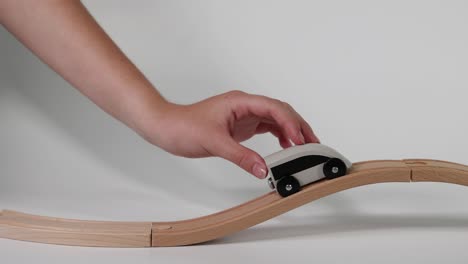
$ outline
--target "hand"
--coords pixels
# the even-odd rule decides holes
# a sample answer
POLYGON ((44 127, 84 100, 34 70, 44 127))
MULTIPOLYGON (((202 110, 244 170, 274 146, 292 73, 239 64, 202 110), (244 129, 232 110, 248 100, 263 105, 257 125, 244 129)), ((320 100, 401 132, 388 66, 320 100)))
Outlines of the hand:
POLYGON ((295 144, 319 142, 309 125, 288 104, 271 98, 234 91, 212 97, 197 103, 185 106, 168 103, 136 67, 128 59, 99 26, 80 1, 14 1, 0 1, 0 23, 11 32, 40 58, 75 87, 105 111, 124 123, 150 142, 173 154, 186 157, 199 157, 218 156, 228 160, 260 178, 264 178, 267 173, 267 167, 262 157, 255 152, 239 144, 257 134, 270 132, 278 138, 282 147, 286 148, 291 146, 291 141, 295 144))
POLYGON ((217 156, 230 161, 259 178, 265 178, 268 172, 264 159, 257 153, 239 144, 257 134, 269 132, 278 138, 280 145, 284 148, 290 147, 292 142, 297 145, 307 143, 319 142, 308 123, 288 104, 268 97, 248 94, 240 91, 233 91, 218 95, 190 105, 167 104, 159 118, 143 132, 143 136, 150 142, 171 153, 180 156, 193 158, 217 156))

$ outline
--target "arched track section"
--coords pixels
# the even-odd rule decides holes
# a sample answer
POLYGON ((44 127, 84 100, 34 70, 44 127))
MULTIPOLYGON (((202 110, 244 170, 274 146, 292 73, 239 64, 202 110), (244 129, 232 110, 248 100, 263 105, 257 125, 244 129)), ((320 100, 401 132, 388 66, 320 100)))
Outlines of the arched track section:
POLYGON ((348 175, 332 180, 323 180, 307 186, 297 193, 283 199, 274 191, 235 207, 213 214, 188 220, 167 222, 116 222, 73 220, 30 215, 11 211, 0 211, 0 237, 21 240, 57 244, 87 246, 122 247, 143 247, 176 246, 189 245, 208 241, 225 236, 250 227, 284 213, 307 203, 340 191, 369 184, 389 182, 417 182, 421 181, 444 182, 464 185, 468 185, 468 166, 444 161, 418 159, 392 160, 370 161, 354 163, 348 175))

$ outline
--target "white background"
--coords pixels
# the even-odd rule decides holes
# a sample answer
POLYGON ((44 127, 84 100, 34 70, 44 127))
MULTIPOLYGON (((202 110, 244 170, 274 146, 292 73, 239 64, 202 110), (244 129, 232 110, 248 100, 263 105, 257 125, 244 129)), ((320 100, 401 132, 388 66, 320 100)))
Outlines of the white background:
MULTIPOLYGON (((353 161, 377 159, 432 158, 468 164, 467 118, 468 56, 468 5, 466 1, 117 1, 85 1, 86 6, 116 42, 169 100, 188 104, 233 89, 270 96, 289 102, 308 120, 322 141, 338 150, 353 161)), ((252 199, 269 191, 266 182, 256 179, 227 161, 217 158, 193 160, 173 156, 147 143, 130 130, 104 113, 44 65, 2 28, 0 32, 0 208, 59 217, 101 220, 159 221, 185 219, 213 213, 252 199)), ((175 248, 125 249, 86 248, 48 245, 0 239, 1 263, 129 263, 235 263, 244 262, 373 263, 465 263, 468 259, 468 188, 461 186, 431 183, 389 183, 348 190, 309 204, 237 234, 203 245, 175 248)), ((264 156, 281 149, 272 135, 262 135, 245 143, 264 156)))

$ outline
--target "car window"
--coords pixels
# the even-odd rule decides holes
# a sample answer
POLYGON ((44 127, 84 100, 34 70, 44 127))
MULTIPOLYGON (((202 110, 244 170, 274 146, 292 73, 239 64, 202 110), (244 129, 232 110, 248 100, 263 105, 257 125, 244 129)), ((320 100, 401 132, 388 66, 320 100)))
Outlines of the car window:
POLYGON ((282 177, 290 175, 315 166, 325 162, 331 158, 325 156, 319 155, 306 155, 308 156, 303 156, 284 163, 271 168, 271 171, 275 180, 279 180, 282 177))

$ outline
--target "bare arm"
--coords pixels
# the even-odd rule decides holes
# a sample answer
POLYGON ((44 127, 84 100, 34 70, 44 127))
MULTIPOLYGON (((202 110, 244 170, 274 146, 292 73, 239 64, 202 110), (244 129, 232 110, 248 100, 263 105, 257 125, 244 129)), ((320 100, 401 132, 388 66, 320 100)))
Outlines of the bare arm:
POLYGON ((105 111, 127 125, 151 143, 160 147, 173 154, 188 157, 200 157, 217 156, 227 159, 260 178, 266 176, 266 166, 262 156, 238 143, 258 134, 269 132, 276 136, 283 147, 291 147, 291 141, 295 144, 302 144, 306 142, 319 142, 310 127, 292 107, 285 103, 272 98, 235 91, 209 98, 200 102, 185 106, 173 104, 164 99, 154 87, 114 43, 92 17, 79 0, 0 0, 0 23, 35 54, 77 89, 105 111))
POLYGON ((137 131, 142 127, 144 120, 151 118, 158 113, 158 108, 166 102, 136 67, 132 64, 95 21, 80 2, 75 0, 8 0, 2 2, 0 17, 2 24, 41 59, 81 92, 104 110, 137 131))

